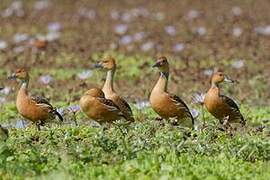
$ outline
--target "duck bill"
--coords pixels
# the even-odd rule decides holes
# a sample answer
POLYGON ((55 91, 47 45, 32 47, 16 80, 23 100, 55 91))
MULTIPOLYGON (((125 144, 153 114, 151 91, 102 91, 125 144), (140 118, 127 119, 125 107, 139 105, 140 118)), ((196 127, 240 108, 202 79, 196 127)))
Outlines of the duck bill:
POLYGON ((17 77, 15 73, 14 73, 9 76, 8 77, 9 80, 13 80, 17 79, 17 77))
POLYGON ((97 68, 103 68, 103 66, 101 62, 94 64, 94 66, 92 67, 97 68))
POLYGON ((160 63, 158 62, 156 63, 151 67, 154 68, 160 67, 160 63))
POLYGON ((224 82, 231 83, 240 83, 236 80, 234 80, 227 76, 225 76, 224 82))

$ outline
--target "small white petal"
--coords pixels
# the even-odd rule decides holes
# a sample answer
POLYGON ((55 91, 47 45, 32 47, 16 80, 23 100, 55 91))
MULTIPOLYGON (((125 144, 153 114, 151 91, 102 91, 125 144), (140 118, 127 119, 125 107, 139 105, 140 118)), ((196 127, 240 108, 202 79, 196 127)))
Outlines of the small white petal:
POLYGON ((53 79, 53 77, 49 75, 43 75, 39 77, 39 82, 46 85, 50 83, 53 79))
POLYGON ((77 75, 79 79, 83 80, 88 78, 92 76, 93 72, 90 70, 86 70, 82 72, 77 75))
POLYGON ((137 109, 142 109, 146 108, 150 106, 150 102, 146 100, 142 100, 144 101, 137 101, 135 105, 137 109))
POLYGON ((184 50, 185 48, 185 44, 183 43, 178 43, 174 45, 173 50, 173 51, 178 52, 180 52, 184 50))
POLYGON ((0 94, 7 95, 10 93, 11 89, 10 87, 4 87, 1 91, 0 89, 0 94))
POLYGON ((202 27, 198 27, 196 30, 196 33, 201 36, 205 35, 207 31, 206 28, 201 26, 202 27))
POLYGON ((120 35, 125 34, 126 33, 128 29, 128 25, 124 24, 119 24, 117 25, 116 25, 114 29, 115 33, 119 34, 120 35))
POLYGON ((244 67, 244 60, 240 59, 236 59, 238 60, 234 60, 231 65, 232 65, 232 67, 236 69, 240 69, 240 68, 244 67))
POLYGON ((48 0, 39 0, 35 2, 34 5, 34 9, 38 11, 46 9, 50 6, 50 4, 48 0))
POLYGON ((49 23, 47 27, 49 31, 54 31, 52 32, 59 31, 61 28, 61 24, 58 22, 53 22, 49 23))
POLYGON ((176 30, 174 26, 167 26, 166 25, 165 30, 167 34, 172 36, 176 35, 176 30))
POLYGON ((15 34, 13 37, 13 41, 16 43, 20 43, 24 41, 28 40, 29 36, 26 34, 15 34))
POLYGON ((112 10, 110 14, 112 19, 117 20, 121 17, 119 12, 114 10, 113 11, 112 10))
POLYGON ((211 76, 212 75, 214 71, 210 69, 205 70, 203 71, 204 75, 209 76, 211 76))
POLYGON ((5 41, 1 40, 0 41, 0 50, 2 50, 6 49, 8 45, 5 41))
POLYGON ((238 37, 240 37, 243 31, 242 28, 238 27, 234 27, 236 28, 233 28, 233 33, 232 31, 233 35, 233 36, 238 37))
POLYGON ((124 35, 126 36, 121 37, 120 42, 120 44, 125 45, 132 43, 133 39, 132 36, 128 35, 124 35))
POLYGON ((233 8, 232 6, 232 12, 234 16, 240 16, 242 13, 242 9, 239 7, 238 6, 234 6, 233 8))
POLYGON ((133 36, 134 41, 138 42, 143 40, 145 37, 145 32, 137 32, 139 33, 135 33, 133 36))
POLYGON ((154 45, 154 43, 150 41, 148 42, 147 42, 141 45, 141 50, 145 52, 150 50, 153 49, 154 45))
POLYGON ((200 13, 199 11, 195 10, 190 10, 187 15, 187 18, 190 20, 194 19, 199 17, 200 13))

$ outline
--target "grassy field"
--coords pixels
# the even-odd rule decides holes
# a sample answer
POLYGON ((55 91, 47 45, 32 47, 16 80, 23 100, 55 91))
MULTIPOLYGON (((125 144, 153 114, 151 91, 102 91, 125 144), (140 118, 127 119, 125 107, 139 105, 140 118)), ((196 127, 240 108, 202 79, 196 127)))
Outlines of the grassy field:
POLYGON ((0 7, 0 89, 0 124, 9 129, 9 137, 6 142, 0 142, 0 179, 163 179, 259 179, 266 180, 270 179, 270 70, 270 40, 270 19, 269 2, 265 0, 215 0, 211 1, 189 0, 122 1, 92 0, 23 1, 1 0, 0 7), (136 121, 128 125, 120 120, 111 125, 100 126, 86 117, 82 112, 73 113, 70 108, 77 104, 82 94, 91 87, 102 87, 106 73, 92 68, 93 64, 107 55, 112 55, 117 61, 115 88, 130 104, 136 121), (169 91, 180 96, 191 109, 195 109, 201 113, 196 119, 196 130, 191 131, 191 135, 181 128, 155 118, 158 117, 148 104, 149 95, 158 77, 158 72, 151 68, 158 55, 166 55, 171 66, 170 73, 169 91), (192 103, 192 95, 196 92, 206 92, 209 87, 209 78, 215 68, 221 68, 230 76, 241 83, 234 85, 222 85, 223 93, 236 99, 247 122, 247 126, 231 132, 220 130, 218 121, 201 107, 192 103), (18 114, 15 104, 16 95, 19 86, 17 82, 6 79, 17 67, 30 67, 30 90, 32 95, 44 95, 62 112, 65 120, 61 125, 56 121, 49 123, 39 131, 18 114), (48 43, 45 49, 38 49, 31 43, 35 38, 47 39, 48 43), (201 125, 205 119, 206 127, 201 125), (76 119, 78 126, 74 125, 76 119))
POLYGON ((35 177, 46 179, 50 178, 57 179, 72 178, 89 179, 95 178, 102 179, 169 179, 179 178, 182 179, 269 179, 270 161, 270 152, 269 129, 261 129, 257 124, 263 124, 262 120, 269 120, 269 108, 254 109, 244 108, 242 112, 252 111, 249 117, 250 121, 248 126, 238 131, 231 134, 218 130, 214 119, 206 114, 208 125, 199 131, 193 131, 190 138, 180 129, 167 123, 157 121, 152 119, 153 114, 149 108, 135 114, 137 122, 130 125, 127 125, 122 122, 116 122, 112 127, 96 127, 80 121, 81 125, 77 127, 71 124, 61 125, 54 125, 39 132, 32 127, 24 129, 10 129, 10 137, 6 143, 1 143, 0 152, 0 174, 3 179, 9 179, 26 177, 30 178, 35 177), (143 112, 148 118, 142 117, 143 112), (252 127, 252 124, 257 127, 252 127))

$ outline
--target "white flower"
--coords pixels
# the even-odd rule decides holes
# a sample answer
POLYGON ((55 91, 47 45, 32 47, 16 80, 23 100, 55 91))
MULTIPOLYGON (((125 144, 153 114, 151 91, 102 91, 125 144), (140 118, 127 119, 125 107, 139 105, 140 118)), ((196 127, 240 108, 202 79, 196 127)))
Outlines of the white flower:
POLYGON ((192 115, 193 118, 197 118, 200 114, 200 112, 199 111, 195 109, 191 109, 190 111, 192 115))
POLYGON ((242 68, 244 65, 244 60, 240 59, 237 59, 233 61, 231 65, 233 68, 238 69, 242 68))
POLYGON ((46 40, 50 42, 58 40, 60 37, 60 32, 56 32, 52 31, 48 33, 45 37, 46 40))
POLYGON ((50 4, 48 0, 39 0, 35 2, 34 5, 34 9, 39 11, 42 10, 47 9, 48 8, 50 4))
POLYGON ((206 94, 198 92, 196 93, 192 96, 192 103, 195 104, 199 104, 203 105, 204 103, 204 101, 206 94))
POLYGON ((61 28, 61 24, 58 22, 52 22, 50 23, 49 23, 47 27, 49 31, 54 32, 59 31, 61 28))
POLYGON ((240 37, 243 31, 242 28, 238 27, 234 27, 232 32, 233 34, 233 36, 238 37, 240 37))
POLYGON ((141 50, 145 52, 150 50, 154 47, 154 43, 150 41, 147 42, 141 45, 141 50))
POLYGON ((178 52, 180 52, 184 50, 185 46, 185 44, 183 43, 178 43, 174 45, 173 50, 173 51, 178 52))
POLYGON ((205 35, 207 31, 205 27, 200 26, 200 28, 199 26, 196 30, 196 33, 201 36, 205 35))
POLYGON ((0 94, 7 95, 10 93, 11 89, 10 87, 4 87, 4 88, 0 90, 0 94))
POLYGON ((187 15, 187 18, 190 20, 194 19, 199 17, 200 14, 201 13, 196 10, 190 10, 187 15))
POLYGON ((48 75, 43 75, 39 77, 39 82, 46 85, 50 83, 53 79, 52 76, 48 75))
POLYGON ((77 73, 78 78, 82 80, 86 79, 92 76, 93 72, 90 70, 86 70, 82 72, 78 74, 77 73))
POLYGON ((16 43, 20 43, 27 40, 29 37, 27 34, 23 33, 24 34, 15 34, 13 37, 13 41, 16 43))
POLYGON ((171 26, 166 26, 165 29, 166 33, 172 36, 176 35, 176 31, 175 27, 170 25, 171 26))
POLYGON ((86 18, 91 19, 91 20, 96 18, 96 11, 93 9, 87 10, 89 9, 84 8, 80 8, 79 11, 79 15, 86 18))
POLYGON ((113 11, 112 10, 110 14, 112 19, 117 20, 121 17, 119 12, 114 10, 113 11))
POLYGON ((121 17, 121 20, 125 22, 129 22, 130 21, 132 17, 130 13, 128 12, 124 13, 123 13, 121 17))
POLYGON ((234 6, 233 8, 232 6, 232 12, 234 16, 240 16, 242 13, 242 9, 239 7, 238 6, 234 6))
POLYGON ((203 71, 204 75, 209 76, 211 76, 212 75, 214 71, 210 69, 205 70, 203 71))
POLYGON ((72 106, 68 106, 67 109, 69 111, 74 113, 80 111, 80 106, 78 105, 70 105, 72 106))
POLYGON ((8 45, 4 40, 0 40, 0 50, 2 50, 6 49, 8 45))
POLYGON ((116 25, 114 29, 115 33, 119 34, 120 35, 125 34, 126 33, 128 29, 128 25, 124 24, 119 24, 117 25, 116 25))
POLYGON ((255 28, 254 30, 257 34, 266 35, 266 36, 270 35, 270 25, 266 25, 268 26, 260 26, 255 28))
POLYGON ((134 41, 139 42, 137 41, 142 41, 145 37, 145 32, 138 32, 134 34, 133 37, 134 41))
POLYGON ((156 12, 158 13, 154 14, 154 18, 159 21, 161 21, 165 19, 165 14, 161 12, 156 12))
POLYGON ((137 109, 143 109, 150 106, 150 102, 146 100, 141 100, 143 101, 137 101, 135 105, 137 109))
POLYGON ((133 39, 132 40, 132 36, 128 35, 124 35, 126 36, 121 37, 120 42, 120 44, 125 45, 132 43, 133 39))

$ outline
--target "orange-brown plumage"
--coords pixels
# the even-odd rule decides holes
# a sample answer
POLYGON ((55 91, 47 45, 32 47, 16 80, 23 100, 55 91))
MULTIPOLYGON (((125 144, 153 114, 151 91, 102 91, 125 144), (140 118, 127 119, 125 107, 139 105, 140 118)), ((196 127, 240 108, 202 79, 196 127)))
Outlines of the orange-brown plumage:
POLYGON ((119 108, 125 117, 130 121, 134 121, 133 114, 131 109, 128 103, 120 96, 116 93, 113 86, 113 82, 114 74, 116 70, 116 63, 115 59, 110 57, 106 57, 100 62, 96 65, 96 67, 100 67, 106 69, 107 71, 107 75, 106 80, 102 89, 102 90, 104 93, 106 98, 112 100, 119 108))
POLYGON ((169 65, 167 60, 166 57, 159 57, 155 65, 152 67, 158 67, 158 68, 160 72, 160 76, 158 81, 152 91, 150 97, 150 101, 151 105, 155 112, 161 116, 161 117, 166 119, 171 118, 175 118, 177 119, 179 124, 189 127, 193 127, 194 123, 194 120, 187 106, 178 96, 171 94, 167 92, 167 87, 169 72, 169 65))
POLYGON ((124 117, 119 108, 112 100, 108 99, 106 99, 104 94, 102 90, 98 88, 93 88, 84 93, 80 100, 80 106, 82 110, 89 118, 97 121, 102 123, 103 122, 112 122, 121 118, 124 117))
POLYGON ((220 94, 220 91, 219 84, 225 81, 232 82, 234 82, 226 76, 223 72, 215 72, 211 78, 211 86, 206 95, 204 99, 204 103, 208 111, 221 122, 223 122, 225 118, 226 119, 230 122, 239 122, 244 125, 245 121, 237 105, 233 100, 226 96, 220 94))
POLYGON ((19 79, 22 83, 17 95, 16 102, 16 106, 18 110, 19 113, 25 118, 33 122, 34 123, 43 123, 48 120, 53 118, 56 114, 62 122, 63 121, 62 117, 48 101, 46 98, 42 97, 33 97, 29 96, 28 91, 29 75, 27 70, 25 69, 18 69, 14 74, 8 78, 15 79, 19 79))

